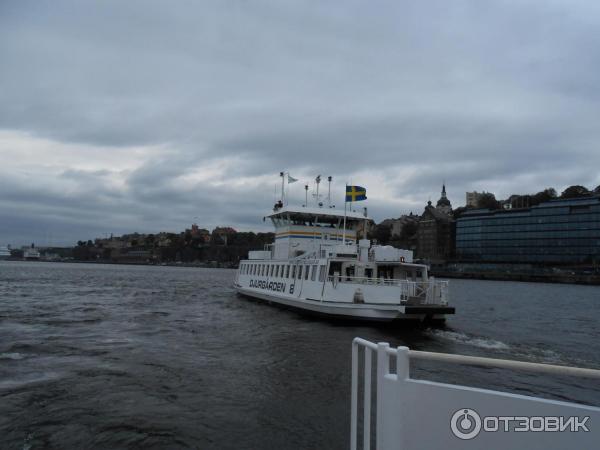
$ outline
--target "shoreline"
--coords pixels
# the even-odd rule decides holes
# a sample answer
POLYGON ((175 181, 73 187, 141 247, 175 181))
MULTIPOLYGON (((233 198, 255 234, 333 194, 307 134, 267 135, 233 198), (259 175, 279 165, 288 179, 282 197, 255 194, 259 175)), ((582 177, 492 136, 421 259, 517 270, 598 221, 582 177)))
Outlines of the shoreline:
POLYGON ((225 264, 218 263, 214 264, 205 262, 170 262, 160 263, 138 262, 126 262, 104 261, 66 260, 34 260, 12 259, 6 259, 4 260, 0 260, 0 262, 13 262, 36 263, 48 263, 71 264, 86 264, 109 265, 145 266, 180 267, 216 268, 223 269, 237 269, 237 265, 225 264))
MULTIPOLYGON (((460 279, 488 280, 491 281, 507 281, 581 285, 600 286, 600 275, 570 274, 539 274, 517 273, 489 272, 459 272, 430 269, 430 275, 437 278, 460 279)), ((66 260, 44 261, 45 260, 32 261, 17 259, 6 259, 0 261, 13 262, 39 262, 43 263, 82 264, 115 265, 140 266, 179 267, 191 267, 215 269, 237 269, 237 265, 233 264, 227 264, 203 262, 165 262, 161 263, 139 262, 92 261, 66 260)))
POLYGON ((600 286, 600 275, 554 274, 537 274, 515 273, 487 272, 458 272, 438 270, 431 270, 429 274, 437 278, 462 279, 473 279, 482 280, 505 281, 528 282, 541 283, 567 284, 600 286))

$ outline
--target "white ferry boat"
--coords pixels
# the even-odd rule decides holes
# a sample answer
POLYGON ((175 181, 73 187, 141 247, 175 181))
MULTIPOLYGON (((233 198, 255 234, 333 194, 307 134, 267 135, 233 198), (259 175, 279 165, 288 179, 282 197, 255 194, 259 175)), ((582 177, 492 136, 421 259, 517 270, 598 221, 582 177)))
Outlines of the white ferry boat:
POLYGON ((456 311, 448 304, 448 282, 435 280, 428 276, 427 265, 413 263, 413 251, 397 249, 390 246, 372 245, 366 237, 368 223, 373 221, 364 213, 335 209, 327 206, 303 207, 284 206, 282 199, 275 206, 273 212, 265 218, 271 221, 275 228, 275 242, 261 251, 251 251, 247 260, 241 261, 234 283, 238 293, 284 306, 318 314, 340 318, 379 321, 392 321, 398 319, 439 322, 456 311))

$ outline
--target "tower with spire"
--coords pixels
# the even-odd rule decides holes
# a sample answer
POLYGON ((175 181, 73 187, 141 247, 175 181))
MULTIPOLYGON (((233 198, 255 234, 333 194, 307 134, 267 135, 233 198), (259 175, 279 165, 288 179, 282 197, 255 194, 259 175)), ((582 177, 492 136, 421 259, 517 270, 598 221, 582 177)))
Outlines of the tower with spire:
POLYGON ((448 215, 452 214, 452 208, 451 203, 447 197, 446 192, 445 185, 445 181, 442 188, 441 196, 436 205, 436 209, 448 215))

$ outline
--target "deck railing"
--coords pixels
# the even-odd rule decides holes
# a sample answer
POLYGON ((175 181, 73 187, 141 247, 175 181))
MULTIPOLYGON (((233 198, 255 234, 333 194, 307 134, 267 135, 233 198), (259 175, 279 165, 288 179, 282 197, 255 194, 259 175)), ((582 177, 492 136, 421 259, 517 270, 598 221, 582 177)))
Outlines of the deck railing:
MULTIPOLYGON (((398 435, 398 430, 403 430, 407 433, 419 433, 419 430, 409 427, 403 428, 402 420, 405 416, 404 408, 418 420, 427 421, 429 434, 436 430, 432 411, 442 409, 449 404, 429 405, 426 401, 435 402, 437 398, 442 404, 442 388, 454 395, 464 396, 465 400, 457 409, 468 407, 473 398, 468 396, 473 392, 480 396, 487 395, 484 404, 494 404, 495 397, 501 396, 505 407, 507 398, 515 402, 515 413, 523 413, 523 402, 527 401, 541 407, 564 408, 565 415, 574 408, 582 409, 587 414, 591 414, 595 420, 600 421, 600 408, 588 407, 575 404, 514 395, 437 383, 414 380, 409 378, 410 360, 423 360, 534 372, 539 374, 564 375, 590 378, 600 380, 600 370, 527 362, 410 350, 406 347, 390 348, 388 343, 374 343, 357 337, 353 340, 352 347, 351 416, 351 425, 350 446, 351 450, 357 450, 359 432, 358 428, 359 420, 359 349, 363 349, 364 371, 362 381, 362 450, 370 449, 372 440, 371 425, 373 417, 376 423, 375 440, 377 449, 406 448, 419 448, 419 446, 403 446, 404 439, 398 435), (437 389, 437 395, 417 396, 419 404, 401 402, 402 398, 398 393, 409 393, 411 381, 427 387, 431 386, 437 389), (373 353, 376 361, 375 384, 376 392, 374 417, 372 411, 373 402, 371 396, 373 385, 372 375, 373 353), (390 357, 396 359, 396 373, 390 373, 390 357), (395 383, 398 388, 390 393, 390 383, 395 383), (423 417, 419 418, 419 408, 422 412, 423 417)), ((450 441, 443 448, 461 448, 466 442, 449 435, 450 441)), ((450 426, 450 415, 443 427, 445 432, 450 426)), ((599 439, 600 434, 594 436, 599 439)))
POLYGON ((416 281, 401 279, 390 279, 382 278, 345 276, 339 275, 337 276, 328 276, 328 281, 334 284, 343 283, 378 286, 398 286, 400 289, 400 301, 407 301, 411 298, 420 298, 422 304, 440 304, 444 305, 448 303, 448 280, 437 280, 431 279, 427 281, 416 281))

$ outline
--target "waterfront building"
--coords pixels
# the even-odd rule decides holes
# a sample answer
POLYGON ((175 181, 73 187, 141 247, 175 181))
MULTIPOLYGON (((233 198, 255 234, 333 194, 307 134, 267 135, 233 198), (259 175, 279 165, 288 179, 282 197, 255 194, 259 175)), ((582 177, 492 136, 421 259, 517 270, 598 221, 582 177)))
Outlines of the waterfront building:
POLYGON ((456 255, 458 260, 468 261, 513 263, 562 264, 600 264, 600 196, 551 200, 529 208, 491 211, 491 210, 474 210, 464 213, 456 222, 456 255))
POLYGON ((417 257, 432 263, 442 263, 450 257, 453 249, 453 218, 442 210, 432 206, 431 200, 429 201, 418 223, 417 236, 417 257))
POLYGON ((482 194, 483 193, 479 193, 476 191, 472 191, 474 192, 466 192, 466 207, 470 207, 477 208, 478 206, 479 199, 482 194))
POLYGON ((399 238, 402 234, 404 227, 410 224, 418 222, 419 217, 411 212, 409 215, 403 215, 396 219, 385 219, 378 225, 385 226, 390 228, 390 236, 393 238, 399 238))

